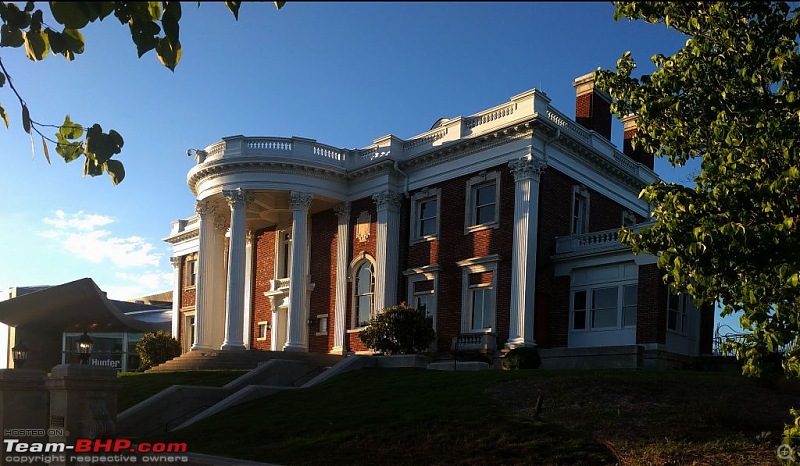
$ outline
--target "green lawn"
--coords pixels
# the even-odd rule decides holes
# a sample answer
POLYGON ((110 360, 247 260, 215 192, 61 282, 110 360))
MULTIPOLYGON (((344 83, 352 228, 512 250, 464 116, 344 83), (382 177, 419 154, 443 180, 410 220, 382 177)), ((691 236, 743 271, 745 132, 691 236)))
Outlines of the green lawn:
POLYGON ((186 442, 190 451, 289 465, 312 464, 340 465, 503 464, 617 464, 649 465, 682 464, 774 464, 779 435, 791 404, 800 406, 800 398, 783 390, 767 390, 736 374, 692 372, 606 371, 522 371, 444 372, 407 369, 365 369, 345 374, 313 388, 281 393, 245 404, 158 439, 186 442), (536 397, 544 396, 543 410, 538 418, 533 415, 536 397))
POLYGON ((118 412, 121 412, 159 392, 173 385, 222 386, 247 372, 246 370, 206 370, 200 371, 156 372, 152 373, 128 372, 120 373, 119 377, 123 383, 118 402, 118 412))

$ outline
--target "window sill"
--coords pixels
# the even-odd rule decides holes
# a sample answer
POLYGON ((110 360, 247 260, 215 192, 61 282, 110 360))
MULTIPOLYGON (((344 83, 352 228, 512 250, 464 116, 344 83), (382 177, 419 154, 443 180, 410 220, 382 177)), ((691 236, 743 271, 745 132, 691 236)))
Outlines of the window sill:
POLYGON ((421 237, 412 238, 410 242, 410 246, 416 244, 437 241, 438 239, 438 234, 433 234, 435 235, 429 235, 421 237))
POLYGON ((315 336, 323 336, 329 334, 326 332, 316 332, 315 336))
POLYGON ((350 334, 355 333, 359 333, 365 329, 367 327, 358 327, 360 328, 352 329, 348 329, 347 328, 346 333, 350 334))
POLYGON ((184 290, 195 290, 197 286, 195 285, 184 285, 184 290))
POLYGON ((489 223, 469 226, 465 228, 465 235, 479 231, 490 229, 495 229, 499 228, 499 222, 492 222, 494 223, 489 223))
POLYGON ((265 341, 268 339, 265 337, 263 338, 256 338, 256 341, 265 341))

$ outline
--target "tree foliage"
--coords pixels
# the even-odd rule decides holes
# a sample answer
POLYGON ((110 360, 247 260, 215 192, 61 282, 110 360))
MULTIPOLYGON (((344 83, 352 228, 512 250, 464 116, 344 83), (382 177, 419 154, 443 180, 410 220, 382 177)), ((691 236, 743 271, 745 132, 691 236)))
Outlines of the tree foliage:
POLYGON ((143 371, 181 355, 181 344, 167 332, 159 330, 160 331, 145 333, 137 343, 135 347, 141 361, 139 370, 143 371))
MULTIPOLYGON (((29 1, 21 8, 13 2, 0 2, 0 47, 24 48, 27 57, 34 61, 41 61, 51 53, 72 61, 85 50, 85 40, 81 30, 90 23, 103 20, 112 15, 123 25, 127 24, 139 57, 154 49, 162 65, 174 71, 181 57, 180 26, 182 3, 177 1, 149 2, 49 2, 46 9, 37 8, 36 2, 29 1)), ((14 84, 11 76, 0 58, 0 87, 8 85, 20 104, 23 130, 31 136, 32 149, 34 132, 40 137, 45 157, 50 162, 48 142, 55 145, 56 153, 68 162, 84 157, 84 175, 96 176, 107 172, 114 184, 121 182, 125 175, 123 163, 111 157, 120 153, 124 143, 122 136, 112 129, 105 133, 97 122, 88 128, 71 120, 68 114, 61 125, 43 124, 31 117, 30 110, 14 84), (44 127, 55 127, 57 131, 54 140, 43 133, 44 127)), ((226 1, 225 4, 237 20, 241 2, 226 1)), ((10 125, 5 108, 0 103, 0 118, 8 129, 10 125)), ((279 10, 285 2, 274 2, 279 10)))
POLYGON ((721 302, 724 315, 739 313, 742 326, 752 333, 738 351, 746 374, 759 375, 763 356, 788 347, 783 365, 788 372, 800 376, 800 352, 794 347, 800 334, 800 158, 798 143, 800 135, 800 59, 797 40, 800 29, 797 7, 783 2, 617 2, 615 17, 664 25, 687 36, 686 44, 672 56, 656 55, 651 58, 657 69, 652 74, 634 78, 635 61, 628 52, 618 61, 616 71, 597 71, 597 83, 615 98, 613 109, 617 115, 637 114, 638 131, 633 143, 678 167, 698 157, 702 164, 692 187, 662 182, 645 188, 640 195, 653 206, 654 225, 637 233, 625 229, 620 237, 638 253, 659 254, 659 265, 665 272, 664 280, 676 289, 689 293, 698 303, 721 302))
POLYGON ((413 354, 425 352, 436 338, 431 317, 426 316, 424 311, 409 307, 406 303, 401 304, 387 308, 372 318, 366 328, 360 332, 360 338, 367 347, 390 355, 395 354, 413 354))

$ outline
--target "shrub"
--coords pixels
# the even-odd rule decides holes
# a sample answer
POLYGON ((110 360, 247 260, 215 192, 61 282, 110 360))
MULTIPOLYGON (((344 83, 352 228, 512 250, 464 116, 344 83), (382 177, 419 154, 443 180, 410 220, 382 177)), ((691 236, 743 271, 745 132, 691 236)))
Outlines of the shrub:
POLYGON ((426 316, 424 311, 409 307, 406 303, 401 304, 387 308, 371 319, 368 325, 360 334, 361 341, 369 348, 389 355, 396 354, 413 354, 425 352, 436 338, 431 318, 426 316))
POLYGON ((136 347, 141 362, 138 370, 143 371, 181 355, 181 344, 167 332, 163 331, 145 333, 142 338, 137 342, 136 347))
POLYGON ((541 364, 541 359, 537 347, 517 347, 508 352, 503 360, 503 367, 505 370, 538 369, 541 364))

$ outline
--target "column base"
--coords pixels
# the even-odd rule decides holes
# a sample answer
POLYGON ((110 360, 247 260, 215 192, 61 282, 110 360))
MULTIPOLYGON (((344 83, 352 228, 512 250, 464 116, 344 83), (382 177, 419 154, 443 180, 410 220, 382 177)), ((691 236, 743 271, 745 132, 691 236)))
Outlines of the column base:
POLYGON ((517 338, 510 340, 505 343, 504 348, 509 350, 520 347, 538 347, 537 343, 533 340, 527 340, 527 341, 523 338, 517 338))
POLYGON ((298 344, 296 344, 286 343, 283 348, 283 351, 288 352, 303 352, 307 353, 308 351, 308 347, 304 345, 298 344))
POLYGON ((334 346, 329 353, 329 354, 342 355, 346 354, 346 353, 345 349, 341 346, 334 346))
POLYGON ((221 347, 220 349, 224 351, 246 351, 246 349, 244 345, 240 343, 224 343, 221 347))
POLYGON ((190 347, 190 351, 203 351, 212 350, 214 349, 210 346, 206 345, 200 345, 194 344, 190 347))

